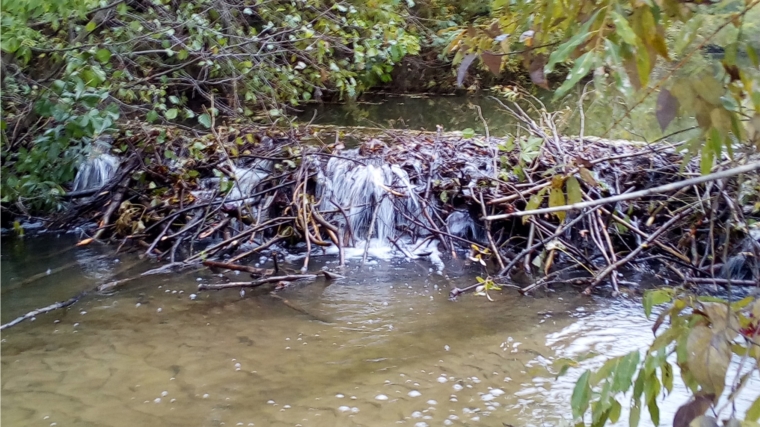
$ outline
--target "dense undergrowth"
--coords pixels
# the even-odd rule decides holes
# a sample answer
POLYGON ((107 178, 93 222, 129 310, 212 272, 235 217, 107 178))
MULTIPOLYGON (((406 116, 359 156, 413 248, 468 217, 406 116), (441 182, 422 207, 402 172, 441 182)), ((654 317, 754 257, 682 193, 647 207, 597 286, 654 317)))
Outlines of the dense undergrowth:
POLYGON ((419 57, 421 51, 440 53, 450 34, 437 32, 456 25, 487 9, 487 2, 472 2, 428 1, 416 5, 414 1, 324 2, 315 0, 259 2, 233 0, 161 1, 95 1, 7 0, 2 5, 3 203, 14 202, 18 211, 32 213, 59 209, 63 186, 72 180, 76 163, 88 154, 92 140, 115 130, 118 119, 134 118, 142 121, 170 123, 202 129, 210 127, 214 117, 247 117, 261 121, 275 121, 291 112, 290 108, 309 101, 349 99, 372 87, 389 83, 395 68, 407 57, 419 57))

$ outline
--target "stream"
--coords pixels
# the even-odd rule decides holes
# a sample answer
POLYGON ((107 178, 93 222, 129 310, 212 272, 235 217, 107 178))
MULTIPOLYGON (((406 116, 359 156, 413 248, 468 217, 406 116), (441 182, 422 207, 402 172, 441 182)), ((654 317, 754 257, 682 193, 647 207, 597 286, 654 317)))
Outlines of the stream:
MULTIPOLYGON (((491 292, 491 299, 467 293, 454 302, 447 299, 451 288, 469 286, 482 271, 464 256, 436 255, 436 260, 383 259, 383 251, 372 251, 365 266, 355 255, 344 269, 338 269, 336 254, 312 257, 310 271, 326 268, 346 276, 338 280, 297 283, 271 296, 266 289, 198 292, 198 285, 248 280, 247 275, 227 272, 220 276, 206 268, 139 278, 108 294, 90 293, 70 307, 45 314, 3 332, 0 358, 2 395, 0 423, 5 426, 415 426, 572 426, 569 401, 576 379, 586 369, 598 368, 606 359, 644 348, 652 341, 652 321, 645 318, 640 301, 629 298, 608 299, 583 297, 571 286, 534 297, 522 297, 516 291, 491 292), (565 358, 584 358, 580 365, 557 379, 555 361, 565 358)), ((21 239, 2 238, 0 318, 4 324, 32 310, 65 300, 110 280, 133 277, 158 265, 96 244, 75 248, 78 235, 50 233, 21 239)), ((435 130, 436 124, 446 123, 446 130, 484 129, 471 101, 479 104, 493 134, 514 130, 515 125, 491 100, 460 97, 424 98, 392 98, 384 104, 366 96, 362 102, 343 106, 318 105, 305 108, 300 120, 324 124, 435 130)), ((689 399, 681 381, 676 378, 674 391, 661 403, 661 423, 669 426, 676 409, 689 399)), ((588 117, 587 133, 600 132, 612 118, 588 117)), ((297 271, 302 263, 292 257, 283 268, 297 271)), ((760 378, 752 377, 746 387, 760 392, 760 378)), ((736 404, 740 409, 751 404, 752 391, 736 404)), ((628 425, 625 408, 618 425, 628 425)), ((268 258, 253 260, 271 268, 268 258)), ((645 414, 640 425, 652 425, 645 414)))
MULTIPOLYGON (((584 368, 597 367, 607 358, 645 347, 652 338, 650 321, 644 318, 639 301, 586 298, 571 289, 534 298, 507 291, 491 293, 494 300, 468 294, 455 302, 447 300, 450 288, 471 283, 479 270, 458 259, 446 258, 444 274, 431 273, 430 261, 386 260, 370 259, 365 266, 353 258, 343 272, 345 279, 296 284, 278 293, 280 300, 261 290, 197 292, 198 283, 221 283, 225 278, 206 269, 143 277, 110 294, 90 294, 69 308, 49 313, 2 332, 2 424, 8 426, 436 426, 440 425, 519 426, 569 425, 569 400, 575 380, 584 368), (559 358, 589 356, 580 367, 555 380, 553 362, 559 358)), ((96 244, 74 249, 75 235, 51 235, 2 240, 2 322, 112 279, 133 276, 156 265, 96 244), (22 280, 41 273, 34 281, 22 280)), ((662 404, 662 420, 667 424, 687 396, 678 379, 674 390, 662 404)), ((336 256, 317 257, 315 267, 335 268, 336 256)), ((227 272, 228 280, 245 280, 243 276, 227 272)), ((748 386, 759 390, 760 381, 755 377, 748 386)))

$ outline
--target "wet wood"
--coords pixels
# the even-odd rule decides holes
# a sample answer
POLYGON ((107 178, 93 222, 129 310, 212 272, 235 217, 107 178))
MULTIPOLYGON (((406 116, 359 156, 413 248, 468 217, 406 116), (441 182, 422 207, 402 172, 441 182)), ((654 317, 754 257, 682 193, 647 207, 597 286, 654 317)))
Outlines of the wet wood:
POLYGON ((256 287, 270 283, 276 283, 282 281, 313 280, 319 277, 315 274, 295 274, 297 275, 274 276, 248 282, 232 282, 220 284, 200 284, 198 290, 218 290, 234 288, 239 288, 256 287))
POLYGON ((46 307, 41 308, 31 311, 24 315, 17 318, 12 321, 7 323, 0 326, 0 330, 4 330, 8 328, 16 325, 26 320, 34 318, 39 315, 70 306, 76 303, 85 293, 82 293, 65 301, 57 302, 46 307))
POLYGON ((203 261, 203 265, 212 268, 225 269, 245 272, 249 273, 253 275, 270 275, 274 273, 274 269, 268 269, 236 264, 207 260, 203 261))

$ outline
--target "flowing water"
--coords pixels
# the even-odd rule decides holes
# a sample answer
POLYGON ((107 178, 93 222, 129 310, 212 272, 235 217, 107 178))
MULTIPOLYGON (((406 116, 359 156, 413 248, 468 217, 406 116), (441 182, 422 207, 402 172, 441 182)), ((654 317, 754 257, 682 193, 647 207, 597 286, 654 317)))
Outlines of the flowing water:
MULTIPOLYGON (((426 426, 452 425, 485 426, 568 425, 570 396, 579 368, 555 380, 552 362, 560 358, 597 354, 583 362, 582 368, 599 366, 606 358, 644 347, 653 338, 638 301, 583 298, 571 290, 536 298, 521 297, 512 292, 493 293, 494 302, 469 294, 452 303, 447 297, 451 287, 470 284, 478 270, 458 259, 446 259, 443 275, 432 273, 430 261, 371 260, 365 265, 350 259, 342 280, 294 285, 274 298, 263 290, 197 292, 198 283, 219 283, 225 279, 204 269, 161 276, 146 276, 109 295, 91 294, 69 308, 42 315, 2 332, 2 425, 7 426, 426 426)), ((100 247, 72 248, 74 236, 46 236, 21 240, 2 240, 2 322, 115 278, 132 276, 152 266, 131 256, 107 256, 110 249, 100 247)), ((662 420, 667 423, 686 396, 677 379, 675 391, 663 402, 662 420)), ((335 255, 314 261, 335 269, 335 255)), ((243 280, 242 276, 226 274, 230 280, 243 280)), ((757 378, 748 386, 760 389, 757 378)))

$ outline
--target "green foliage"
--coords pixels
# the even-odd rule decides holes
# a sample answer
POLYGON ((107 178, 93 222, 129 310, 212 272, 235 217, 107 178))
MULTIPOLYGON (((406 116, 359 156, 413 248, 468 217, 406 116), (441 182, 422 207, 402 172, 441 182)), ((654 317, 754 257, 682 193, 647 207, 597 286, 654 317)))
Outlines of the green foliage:
MULTIPOLYGON (((673 354, 685 386, 696 396, 679 409, 673 422, 674 426, 689 426, 691 422, 701 416, 708 425, 717 426, 719 420, 734 415, 719 412, 730 406, 744 391, 743 387, 747 380, 760 369, 760 300, 750 297, 729 304, 720 298, 703 297, 678 289, 661 289, 645 293, 644 310, 649 318, 654 306, 665 305, 654 324, 653 331, 656 337, 642 358, 638 350, 623 356, 611 359, 595 372, 586 371, 577 382, 571 402, 574 417, 580 424, 590 408, 592 426, 601 426, 608 422, 616 422, 620 414, 620 399, 631 392, 629 426, 635 427, 639 424, 641 408, 646 407, 654 425, 660 424, 658 398, 673 391, 675 367, 671 363, 673 354), (727 404, 716 405, 728 382, 732 380, 727 404), (731 368, 730 361, 733 356, 741 357, 748 363, 731 368), (711 407, 716 411, 706 415, 711 407)), ((760 396, 749 407, 744 423, 730 418, 724 425, 749 425, 760 417, 760 396)))
POLYGON ((376 0, 365 2, 322 2, 318 0, 260 2, 197 0, 186 2, 163 0, 147 2, 106 2, 94 0, 3 0, 0 36, 3 55, 3 174, 3 201, 21 203, 32 210, 56 208, 54 197, 73 175, 76 162, 91 139, 111 126, 116 110, 104 111, 103 104, 90 102, 96 98, 128 110, 131 117, 154 123, 177 121, 207 129, 216 117, 254 116, 259 119, 277 120, 287 112, 287 107, 323 97, 349 98, 374 85, 391 80, 391 71, 407 56, 421 52, 421 29, 410 16, 414 1, 376 0), (76 85, 75 89, 49 87, 50 81, 62 81, 76 85), (59 161, 55 155, 43 156, 44 152, 61 153, 59 161))
POLYGON ((2 150, 2 182, 1 189, 3 202, 17 201, 24 203, 31 211, 59 209, 59 197, 63 192, 62 185, 72 180, 76 172, 75 167, 90 146, 92 141, 100 135, 112 131, 119 114, 114 104, 102 109, 100 104, 109 96, 105 90, 89 87, 80 76, 74 75, 65 81, 56 79, 34 105, 34 111, 46 124, 29 144, 19 147, 15 153, 8 150, 2 150))
POLYGON ((588 0, 573 2, 558 0, 492 0, 491 19, 475 21, 470 25, 461 27, 448 47, 461 75, 473 58, 479 57, 486 68, 498 73, 513 56, 519 56, 536 86, 548 87, 546 76, 561 64, 570 67, 565 80, 555 91, 555 99, 562 97, 591 75, 598 97, 618 96, 628 101, 629 107, 618 123, 657 90, 661 91, 654 111, 664 133, 675 117, 694 117, 703 134, 690 145, 690 156, 700 156, 702 171, 707 174, 726 155, 732 158, 737 150, 756 151, 760 144, 760 72, 757 55, 760 9, 756 0, 727 0, 716 5, 672 0, 631 2, 620 0, 588 0), (703 50, 721 54, 703 54, 703 50), (665 69, 657 68, 659 60, 665 69))

